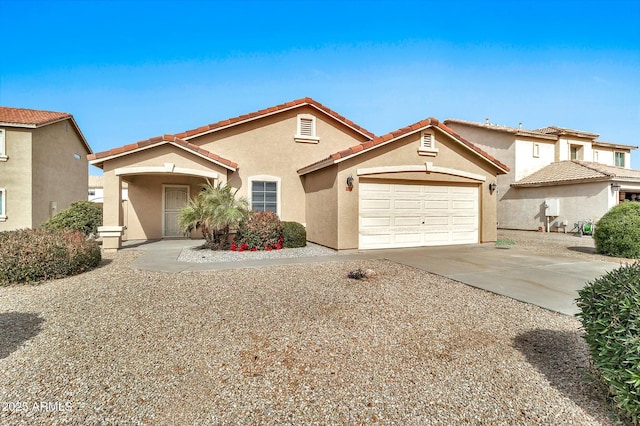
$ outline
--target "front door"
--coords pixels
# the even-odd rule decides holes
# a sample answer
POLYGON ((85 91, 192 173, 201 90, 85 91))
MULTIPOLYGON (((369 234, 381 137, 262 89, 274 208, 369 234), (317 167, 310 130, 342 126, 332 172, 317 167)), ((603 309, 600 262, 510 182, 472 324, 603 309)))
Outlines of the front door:
POLYGON ((163 237, 181 237, 185 235, 180 228, 178 220, 178 213, 180 209, 188 203, 189 191, 189 187, 182 185, 165 185, 163 188, 163 237))

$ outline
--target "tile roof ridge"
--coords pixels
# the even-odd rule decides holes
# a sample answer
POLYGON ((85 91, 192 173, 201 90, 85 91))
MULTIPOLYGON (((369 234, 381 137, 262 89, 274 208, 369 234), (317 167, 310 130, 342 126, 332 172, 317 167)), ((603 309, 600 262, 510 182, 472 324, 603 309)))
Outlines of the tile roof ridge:
POLYGON ((174 143, 179 145, 198 155, 204 156, 212 160, 223 164, 232 168, 238 168, 238 164, 211 152, 199 146, 184 140, 172 134, 165 134, 163 135, 153 137, 130 144, 104 151, 88 155, 87 158, 90 161, 97 160, 114 155, 122 154, 140 149, 165 142, 174 143))
MULTIPOLYGON (((598 166, 598 165, 605 166, 607 165, 594 162, 589 162, 581 160, 571 160, 575 163, 581 165, 581 166, 593 171, 604 174, 605 175, 611 177, 615 177, 616 175, 609 172, 599 167, 598 166)), ((616 167, 614 166, 607 166, 608 167, 616 167)))
POLYGON ((208 132, 242 123, 246 121, 256 119, 287 110, 305 105, 311 105, 337 120, 372 139, 377 136, 368 130, 343 116, 319 102, 309 97, 304 97, 242 115, 225 119, 212 123, 178 133, 175 135, 181 138, 189 139, 208 132))

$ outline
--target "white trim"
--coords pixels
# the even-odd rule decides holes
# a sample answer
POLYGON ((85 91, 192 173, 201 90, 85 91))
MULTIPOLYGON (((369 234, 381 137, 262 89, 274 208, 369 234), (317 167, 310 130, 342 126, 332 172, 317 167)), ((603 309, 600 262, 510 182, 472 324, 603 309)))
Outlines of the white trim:
POLYGON ((438 155, 439 149, 436 148, 436 141, 434 132, 432 131, 423 130, 420 135, 420 141, 418 149, 418 154, 422 156, 432 156, 434 157, 438 155), (429 136, 428 140, 426 140, 426 136, 429 136))
POLYGON ((540 156, 540 144, 536 142, 534 142, 533 145, 533 150, 532 154, 533 158, 539 158, 540 156))
POLYGON ((6 211, 6 189, 4 188, 0 188, 1 199, 0 202, 0 221, 4 222, 7 218, 6 211))
POLYGON ((190 199, 190 185, 174 184, 162 184, 162 205, 161 209, 162 221, 162 227, 161 232, 162 238, 179 238, 179 236, 172 235, 168 236, 166 235, 165 220, 165 216, 166 212, 165 207, 166 198, 165 200, 166 192, 166 188, 186 188, 187 192, 187 203, 190 199))
POLYGON ((281 184, 281 178, 276 176, 266 175, 255 175, 253 176, 249 176, 247 180, 248 182, 247 198, 250 210, 252 207, 252 183, 255 181, 276 182, 276 194, 277 198, 276 205, 276 214, 281 218, 281 197, 282 193, 281 184))
POLYGON ((435 166, 431 162, 427 162, 423 165, 410 165, 388 166, 377 167, 358 169, 356 172, 358 176, 362 176, 375 174, 390 173, 417 172, 438 173, 467 178, 483 182, 487 180, 486 176, 460 170, 435 166))
POLYGON ((310 114, 298 114, 296 122, 297 124, 296 135, 295 133, 294 138, 295 142, 302 143, 311 143, 318 144, 320 139, 317 135, 316 117, 310 114), (310 122, 310 133, 312 134, 303 133, 303 129, 302 122, 306 120, 310 122))
POLYGON ((4 129, 0 129, 0 161, 7 161, 8 157, 6 151, 6 130, 4 129))
POLYGON ((153 166, 125 167, 115 169, 115 175, 117 176, 141 174, 153 174, 157 173, 168 174, 176 174, 189 175, 217 179, 219 173, 210 171, 203 171, 194 169, 179 167, 175 167, 175 164, 171 163, 164 163, 164 166, 153 166))

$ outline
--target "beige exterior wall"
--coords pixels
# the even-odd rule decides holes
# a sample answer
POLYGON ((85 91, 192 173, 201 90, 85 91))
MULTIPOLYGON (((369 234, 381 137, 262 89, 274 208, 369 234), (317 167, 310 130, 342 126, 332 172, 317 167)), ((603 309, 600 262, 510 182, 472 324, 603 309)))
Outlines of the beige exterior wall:
POLYGON ((338 193, 340 189, 337 179, 337 174, 338 166, 334 165, 305 176, 303 178, 306 194, 306 207, 307 239, 312 242, 325 246, 333 248, 338 248, 338 229, 339 217, 343 212, 339 211, 338 206, 338 193))
MULTIPOLYGON (((479 187, 480 242, 495 241, 497 236, 496 225, 496 197, 489 192, 488 185, 496 180, 497 170, 487 162, 449 138, 446 134, 435 130, 435 143, 439 151, 436 157, 418 155, 420 132, 344 161, 333 167, 311 173, 305 177, 307 187, 314 185, 321 186, 321 181, 327 189, 328 183, 333 180, 328 173, 335 173, 336 177, 332 189, 337 192, 337 205, 334 209, 338 214, 337 245, 329 247, 340 249, 357 249, 359 236, 359 187, 361 182, 385 179, 397 181, 442 184, 458 183, 462 185, 470 185, 479 187), (484 182, 464 177, 438 173, 406 172, 364 175, 358 176, 358 169, 362 169, 386 166, 400 166, 413 165, 424 166, 425 162, 431 162, 435 166, 453 169, 486 177, 484 182), (345 191, 347 176, 354 176, 354 187, 352 191, 345 191)), ((331 222, 309 221, 308 229, 313 229, 313 235, 323 235, 332 233, 331 222)), ((316 205, 330 206, 335 201, 329 190, 317 195, 316 205)))
POLYGON ((72 124, 67 121, 63 121, 35 129, 33 135, 33 171, 32 226, 37 227, 56 213, 69 207, 72 202, 86 200, 88 188, 88 163, 86 157, 87 151, 72 124), (52 202, 56 207, 54 211, 52 208, 52 202))
POLYGON ((30 129, 5 128, 5 133, 6 161, 0 161, 0 188, 6 189, 6 221, 0 221, 0 231, 32 227, 32 210, 31 206, 33 174, 32 169, 32 134, 30 129))
POLYGON ((357 144, 368 139, 311 107, 305 107, 283 112, 247 123, 196 138, 188 141, 239 164, 237 172, 230 176, 230 184, 239 189, 239 195, 251 198, 249 180, 253 176, 269 176, 280 179, 281 209, 279 213, 282 220, 306 223, 305 193, 301 178, 297 173, 298 169, 320 160, 336 152, 357 144), (316 119, 316 133, 319 138, 319 143, 297 143, 294 138, 297 131, 297 118, 298 114, 312 114, 316 119))
POLYGON ((617 203, 617 192, 611 191, 610 182, 596 182, 586 184, 549 186, 529 188, 512 188, 508 197, 503 198, 501 208, 504 214, 500 227, 508 229, 538 230, 538 228, 546 226, 546 210, 544 206, 545 200, 559 198, 559 216, 550 218, 550 231, 566 231, 564 226, 556 227, 555 223, 567 222, 566 232, 570 232, 574 227, 575 223, 589 219, 598 220, 613 206, 617 203))
POLYGON ((508 183, 516 182, 554 162, 555 152, 555 143, 531 139, 516 139, 514 152, 515 156, 514 166, 511 170, 510 177, 511 182, 508 183))

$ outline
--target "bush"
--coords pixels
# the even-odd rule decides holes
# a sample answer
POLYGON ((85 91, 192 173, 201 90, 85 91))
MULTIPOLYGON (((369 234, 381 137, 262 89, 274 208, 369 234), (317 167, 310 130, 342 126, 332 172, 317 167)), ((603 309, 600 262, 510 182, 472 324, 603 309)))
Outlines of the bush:
POLYGON ((102 205, 87 201, 78 201, 71 204, 70 207, 58 213, 42 224, 42 227, 49 229, 67 229, 79 231, 88 236, 97 234, 97 228, 103 224, 103 210, 102 205))
POLYGON ((616 407, 623 417, 637 425, 640 416, 640 260, 631 265, 623 266, 587 284, 579 293, 577 304, 581 311, 578 315, 581 319, 585 333, 584 338, 589 346, 596 375, 605 384, 616 407))
POLYGON ((292 222, 282 221, 283 229, 283 246, 286 248, 294 248, 305 247, 307 242, 306 237, 306 231, 305 227, 301 224, 297 222, 292 222))
POLYGON ((100 248, 94 240, 87 240, 84 234, 78 231, 66 230, 34 229, 24 229, 20 230, 0 232, 0 284, 27 282, 33 282, 64 277, 77 274, 91 269, 97 266, 101 260, 100 248))
POLYGON ((596 249, 599 253, 615 257, 636 258, 640 258, 640 203, 636 202, 623 202, 610 210, 597 222, 593 236, 595 241, 596 249))
POLYGON ((268 211, 262 212, 252 211, 247 219, 240 224, 236 237, 231 247, 231 250, 265 250, 280 249, 283 247, 282 224, 278 217, 275 213, 268 211))

